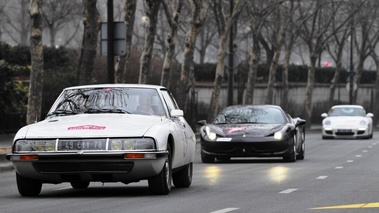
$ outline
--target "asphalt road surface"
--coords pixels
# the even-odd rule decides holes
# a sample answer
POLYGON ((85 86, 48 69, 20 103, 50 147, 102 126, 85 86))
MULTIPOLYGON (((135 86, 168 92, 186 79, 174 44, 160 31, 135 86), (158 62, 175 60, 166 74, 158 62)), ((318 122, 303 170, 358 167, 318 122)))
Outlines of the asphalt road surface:
POLYGON ((228 213, 252 212, 257 213, 320 213, 379 212, 379 132, 375 132, 373 139, 365 140, 322 140, 319 132, 306 132, 306 143, 305 160, 299 160, 294 163, 284 163, 280 158, 264 159, 257 158, 243 159, 235 159, 227 163, 203 164, 200 159, 199 147, 197 147, 196 160, 194 166, 193 182, 190 188, 184 189, 173 188, 170 194, 166 196, 154 196, 149 193, 146 181, 125 185, 121 183, 91 183, 87 190, 75 190, 67 183, 55 185, 47 184, 43 185, 41 195, 35 198, 26 198, 19 195, 17 189, 14 171, 0 173, 0 213, 17 212, 39 213, 82 212, 94 212, 144 213, 148 212, 161 213, 228 213))

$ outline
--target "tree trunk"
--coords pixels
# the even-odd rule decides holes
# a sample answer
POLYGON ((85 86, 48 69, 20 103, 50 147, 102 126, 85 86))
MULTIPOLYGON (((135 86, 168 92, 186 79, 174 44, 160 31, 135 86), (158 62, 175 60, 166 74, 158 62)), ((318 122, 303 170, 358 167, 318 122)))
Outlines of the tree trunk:
POLYGON ((126 82, 127 76, 127 71, 126 66, 129 56, 130 56, 131 48, 133 33, 135 18, 136 5, 137 0, 127 0, 125 3, 124 14, 125 12, 124 19, 126 27, 126 46, 125 50, 126 50, 125 54, 118 57, 117 63, 116 65, 117 69, 115 71, 115 82, 118 83, 122 83, 126 82))
POLYGON ((29 93, 27 113, 27 124, 31 124, 40 120, 42 104, 43 78, 43 68, 44 64, 43 57, 42 32, 42 19, 41 10, 42 0, 32 0, 30 6, 30 16, 32 24, 31 29, 30 36, 31 34, 30 41, 31 45, 30 49, 31 53, 31 69, 30 80, 29 93))
POLYGON ((306 92, 305 96, 304 109, 304 113, 305 111, 304 117, 307 122, 306 127, 309 128, 311 127, 312 110, 312 96, 314 84, 315 69, 315 65, 317 60, 317 56, 314 56, 318 54, 315 54, 313 53, 310 57, 310 65, 308 68, 308 74, 306 92))
POLYGON ((283 109, 284 109, 287 111, 288 111, 289 103, 288 99, 289 85, 289 78, 288 80, 289 72, 289 66, 291 54, 292 46, 292 44, 289 44, 285 51, 285 56, 283 65, 282 78, 282 84, 283 88, 282 95, 282 99, 281 101, 283 109))
MULTIPOLYGON (((379 61, 377 62, 376 63, 376 79, 374 97, 374 105, 372 106, 378 106, 379 104, 379 61)), ((374 115, 373 121, 373 125, 374 127, 378 125, 379 117, 379 107, 374 107, 373 112, 375 116, 374 115)))
POLYGON ((83 0, 84 9, 83 14, 83 20, 84 30, 81 51, 78 68, 78 84, 89 84, 95 82, 93 78, 93 72, 95 64, 96 57, 98 44, 98 34, 100 27, 101 22, 101 18, 96 7, 97 1, 89 0, 83 0))
POLYGON ((269 72, 269 76, 267 92, 265 104, 273 104, 274 82, 275 84, 276 78, 276 74, 278 65, 278 61, 280 56, 280 50, 276 50, 273 54, 274 54, 272 59, 269 72))
POLYGON ((140 84, 144 84, 148 83, 148 76, 150 68, 150 64, 153 50, 154 43, 156 31, 156 27, 158 19, 158 14, 161 2, 161 0, 146 0, 146 14, 149 19, 147 26, 147 28, 145 34, 145 40, 144 47, 143 51, 141 55, 140 64, 139 79, 138 83, 140 84))
POLYGON ((244 97, 245 102, 243 103, 248 104, 253 104, 254 91, 257 73, 259 63, 261 55, 259 41, 255 38, 257 37, 253 35, 253 45, 252 50, 250 55, 249 66, 248 76, 246 86, 245 99, 244 97))
POLYGON ((329 99, 328 104, 329 102, 329 108, 333 106, 334 104, 334 98, 335 92, 339 79, 340 73, 342 68, 341 63, 341 61, 338 61, 336 65, 336 67, 333 79, 331 81, 330 90, 329 99))
POLYGON ((183 1, 181 0, 180 0, 177 7, 174 12, 174 16, 172 18, 165 3, 163 4, 165 8, 166 14, 167 19, 169 19, 170 30, 167 39, 167 50, 165 54, 165 56, 162 73, 160 85, 164 86, 167 88, 171 87, 170 86, 170 81, 171 69, 176 47, 177 41, 177 35, 178 29, 179 19, 183 5, 183 1))

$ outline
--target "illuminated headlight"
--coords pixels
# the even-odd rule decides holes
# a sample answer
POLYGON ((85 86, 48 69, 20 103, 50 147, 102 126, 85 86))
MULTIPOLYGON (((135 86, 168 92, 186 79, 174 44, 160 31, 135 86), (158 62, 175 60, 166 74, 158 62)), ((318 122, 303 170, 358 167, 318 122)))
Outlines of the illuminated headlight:
POLYGON ((283 136, 282 132, 277 132, 274 134, 274 138, 277 140, 281 140, 283 137, 283 136))
POLYGON ((324 122, 324 125, 331 125, 331 122, 328 120, 324 122))
POLYGON ((29 152, 36 151, 34 152, 51 151, 55 151, 56 149, 56 141, 54 140, 20 140, 15 142, 14 151, 17 152, 29 152))
POLYGON ((206 134, 209 140, 214 141, 218 138, 217 137, 216 133, 212 132, 210 128, 208 127, 209 126, 205 127, 206 134))
POLYGON ((109 142, 109 150, 116 150, 114 151, 121 150, 155 150, 156 148, 154 139, 150 138, 128 138, 122 139, 118 138, 116 139, 110 139, 109 142))

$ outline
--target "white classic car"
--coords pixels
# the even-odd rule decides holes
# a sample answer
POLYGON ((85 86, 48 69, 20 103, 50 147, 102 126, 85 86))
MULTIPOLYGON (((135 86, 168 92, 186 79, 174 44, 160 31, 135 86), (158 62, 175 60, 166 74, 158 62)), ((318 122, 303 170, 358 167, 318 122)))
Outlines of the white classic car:
POLYGON ((16 172, 17 184, 19 193, 23 196, 35 196, 40 195, 42 184, 47 183, 56 184, 69 181, 74 189, 84 189, 88 187, 90 182, 122 182, 126 184, 147 179, 150 191, 154 194, 168 194, 171 189, 171 182, 176 187, 190 187, 192 180, 192 169, 195 153, 195 147, 196 141, 194 133, 184 118, 183 114, 172 95, 167 89, 161 86, 132 84, 104 84, 72 87, 64 89, 51 108, 44 120, 21 128, 15 136, 11 153, 7 155, 7 159, 13 162, 16 172))
POLYGON ((366 113, 363 107, 359 105, 338 105, 331 107, 328 113, 322 113, 322 117, 324 118, 322 122, 322 139, 333 138, 364 138, 368 139, 373 137, 373 126, 372 117, 375 116, 371 113, 366 113))

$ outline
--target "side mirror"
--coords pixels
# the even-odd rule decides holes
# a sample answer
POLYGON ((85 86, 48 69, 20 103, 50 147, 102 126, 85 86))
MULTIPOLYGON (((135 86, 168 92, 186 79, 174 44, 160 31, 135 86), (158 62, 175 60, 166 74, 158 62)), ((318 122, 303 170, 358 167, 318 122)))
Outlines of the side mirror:
POLYGON ((374 114, 372 113, 367 113, 366 117, 370 117, 370 118, 374 117, 374 114))
POLYGON ((172 117, 183 117, 184 114, 182 110, 176 109, 173 110, 172 109, 170 113, 172 117))
POLYGON ((327 113, 323 113, 322 112, 321 117, 325 118, 329 115, 327 113))
POLYGON ((307 124, 306 123, 306 120, 300 118, 296 118, 296 121, 295 126, 297 127, 303 125, 307 124))

